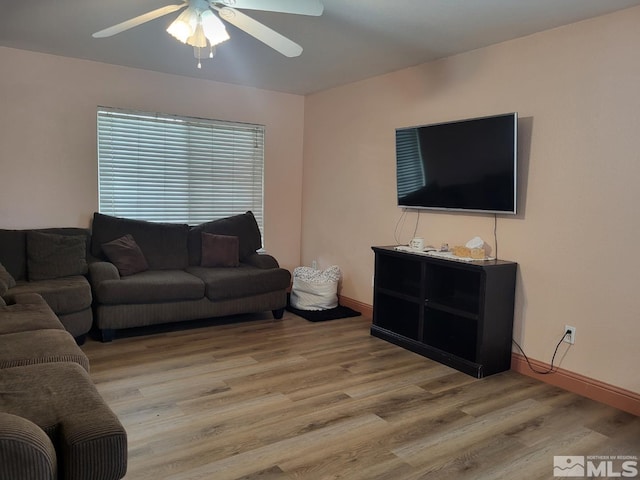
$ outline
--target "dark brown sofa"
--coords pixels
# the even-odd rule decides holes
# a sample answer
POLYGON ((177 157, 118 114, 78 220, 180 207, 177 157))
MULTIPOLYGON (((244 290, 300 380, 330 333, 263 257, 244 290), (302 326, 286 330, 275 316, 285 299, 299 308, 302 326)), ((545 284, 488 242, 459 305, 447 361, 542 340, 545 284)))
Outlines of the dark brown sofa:
POLYGON ((287 291, 292 276, 288 270, 280 268, 275 257, 257 252, 263 246, 260 231, 252 212, 193 226, 140 221, 121 218, 95 213, 93 218, 90 254, 100 260, 89 264, 89 277, 93 292, 95 323, 100 330, 104 341, 112 340, 115 330, 159 324, 255 312, 272 311, 275 318, 281 318, 287 302, 287 291), (113 249, 115 245, 117 251, 115 261, 113 249))

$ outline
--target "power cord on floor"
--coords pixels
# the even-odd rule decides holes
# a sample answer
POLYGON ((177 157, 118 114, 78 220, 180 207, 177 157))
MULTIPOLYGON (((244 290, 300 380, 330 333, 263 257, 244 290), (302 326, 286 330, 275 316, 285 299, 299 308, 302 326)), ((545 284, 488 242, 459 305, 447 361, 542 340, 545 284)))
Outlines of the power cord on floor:
POLYGON ((559 367, 554 367, 554 363, 556 355, 560 346, 564 340, 567 335, 571 334, 571 332, 567 330, 562 337, 556 346, 551 361, 550 368, 546 370, 538 370, 533 367, 529 359, 523 350, 517 342, 513 338, 512 341, 520 351, 524 357, 530 369, 535 373, 545 375, 543 374, 548 374, 555 373, 559 367))

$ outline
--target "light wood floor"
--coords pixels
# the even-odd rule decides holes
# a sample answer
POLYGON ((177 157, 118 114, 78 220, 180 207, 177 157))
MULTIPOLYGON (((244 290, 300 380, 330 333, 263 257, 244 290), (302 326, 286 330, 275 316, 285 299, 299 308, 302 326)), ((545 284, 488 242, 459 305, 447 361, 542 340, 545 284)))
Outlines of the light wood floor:
POLYGON ((284 320, 274 321, 266 313, 242 318, 249 321, 119 339, 108 345, 90 340, 82 347, 90 359, 92 376, 99 390, 126 428, 129 441, 128 480, 245 479, 474 479, 553 479, 553 455, 640 455, 640 418, 561 390, 511 371, 478 380, 369 335, 370 319, 362 317, 312 324, 286 311, 284 320))

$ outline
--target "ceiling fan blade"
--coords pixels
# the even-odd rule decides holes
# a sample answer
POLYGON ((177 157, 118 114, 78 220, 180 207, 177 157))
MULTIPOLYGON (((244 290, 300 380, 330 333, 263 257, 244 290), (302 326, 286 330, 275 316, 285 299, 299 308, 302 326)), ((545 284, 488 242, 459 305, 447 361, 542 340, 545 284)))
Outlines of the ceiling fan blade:
POLYGON ((222 18, 282 54, 288 57, 298 57, 304 49, 299 45, 275 31, 237 10, 228 7, 218 8, 214 7, 219 13, 222 18))
POLYGON ((98 38, 102 38, 109 37, 145 23, 160 17, 178 10, 184 7, 186 3, 176 5, 170 5, 156 9, 118 24, 94 33, 91 37, 98 38))
POLYGON ((235 8, 266 11, 286 13, 303 15, 318 16, 322 15, 324 7, 320 0, 270 0, 266 2, 263 0, 218 0, 218 2, 226 6, 235 8))

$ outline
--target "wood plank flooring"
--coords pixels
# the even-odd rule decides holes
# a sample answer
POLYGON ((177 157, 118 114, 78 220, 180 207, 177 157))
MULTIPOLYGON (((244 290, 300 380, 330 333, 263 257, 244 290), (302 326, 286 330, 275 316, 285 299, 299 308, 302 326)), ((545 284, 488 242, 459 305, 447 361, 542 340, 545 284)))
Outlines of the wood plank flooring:
POLYGON ((128 431, 129 450, 128 480, 257 479, 384 479, 397 480, 432 479, 553 479, 553 455, 640 455, 640 418, 510 371, 478 380, 369 335, 370 318, 360 317, 312 324, 286 311, 284 319, 273 321, 268 313, 242 317, 240 322, 118 339, 107 345, 89 339, 83 347, 91 362, 91 374, 100 392, 128 431))

